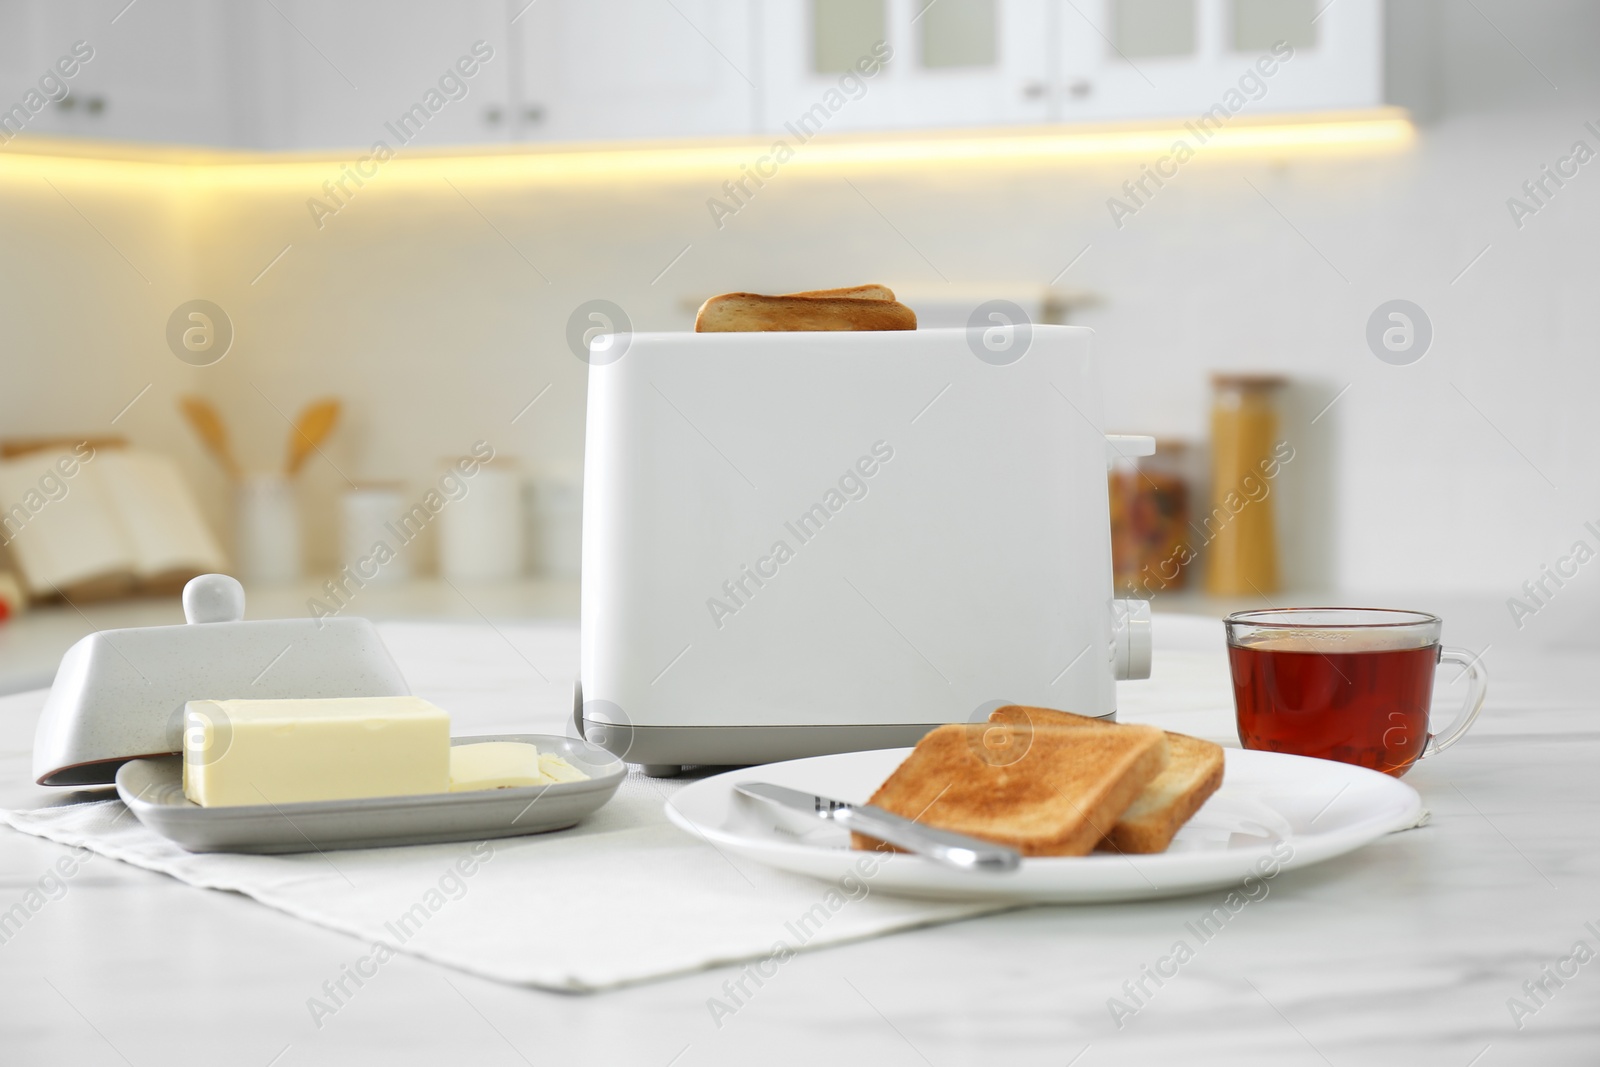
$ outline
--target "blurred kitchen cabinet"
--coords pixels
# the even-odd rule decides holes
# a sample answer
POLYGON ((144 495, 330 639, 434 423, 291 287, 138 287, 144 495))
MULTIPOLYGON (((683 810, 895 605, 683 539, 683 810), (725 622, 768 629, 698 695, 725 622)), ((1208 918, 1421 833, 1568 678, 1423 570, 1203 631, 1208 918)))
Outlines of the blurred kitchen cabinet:
POLYGON ((268 148, 370 147, 374 142, 439 146, 517 141, 579 141, 750 133, 757 73, 751 62, 751 0, 459 0, 446 4, 421 0, 347 0, 335 6, 316 0, 276 0, 254 10, 263 57, 257 74, 262 104, 251 143, 268 148))
POLYGON ((0 35, 9 45, 4 69, 12 85, 34 87, 65 58, 80 60, 73 76, 46 87, 45 95, 55 98, 27 122, 32 133, 126 141, 225 145, 233 140, 234 102, 239 98, 226 45, 232 16, 228 7, 199 0, 150 0, 130 6, 126 0, 99 0, 81 3, 47 3, 42 0, 14 0, 0 5, 0 35))
POLYGON ((1383 104, 1383 4, 1379 0, 1113 0, 1069 0, 1059 26, 1060 76, 1049 88, 1056 101, 1053 111, 1059 121, 1149 118, 1193 118, 1213 108, 1233 89, 1231 112, 1243 114, 1364 108, 1383 104))
POLYGON ((753 46, 753 27, 762 10, 753 0, 511 0, 512 48, 519 54, 512 70, 516 106, 511 136, 524 140, 580 141, 748 134, 752 132, 761 74, 753 46))
POLYGON ((511 135, 511 51, 508 47, 508 0, 452 0, 450 4, 353 0, 333 5, 313 0, 273 0, 269 3, 223 4, 199 0, 103 0, 69 4, 42 0, 0 0, 0 70, 22 85, 35 81, 79 40, 94 52, 68 84, 69 92, 29 121, 30 132, 96 139, 270 149, 368 148, 380 139, 397 149, 406 144, 437 146, 507 140, 511 135))
POLYGON ((1054 0, 804 0, 761 7, 762 129, 767 132, 800 131, 807 139, 821 128, 834 132, 849 130, 977 126, 1049 121, 1056 58, 1052 30, 1062 16, 1054 0))
POLYGON ((1382 104, 1382 0, 1083 0, 802 0, 761 8, 762 128, 774 133, 808 113, 831 130, 904 129, 1104 120, 1188 118, 1206 112, 1243 79, 1244 111, 1305 111, 1368 107, 1382 104), (885 41, 893 57, 860 88, 845 72, 885 41), (840 107, 827 107, 829 91, 838 89, 846 96, 840 107), (1254 67, 1261 56, 1269 56, 1270 76, 1254 67))
POLYGON ((82 40, 94 55, 27 124, 32 132, 103 139, 265 149, 369 150, 380 140, 393 150, 502 142, 640 140, 764 133, 806 140, 818 132, 976 127, 1126 119, 1195 119, 1221 103, 1231 115, 1369 107, 1383 102, 1383 0, 607 0, 266 0, 241 5, 190 0, 0 0, 0 71, 22 94, 82 40))
POLYGON ((277 0, 249 7, 257 109, 248 122, 247 142, 261 148, 369 148, 380 140, 396 151, 405 145, 438 146, 506 141, 511 137, 514 51, 510 46, 506 0, 453 0, 449 4, 352 0, 332 5, 318 0, 277 0))

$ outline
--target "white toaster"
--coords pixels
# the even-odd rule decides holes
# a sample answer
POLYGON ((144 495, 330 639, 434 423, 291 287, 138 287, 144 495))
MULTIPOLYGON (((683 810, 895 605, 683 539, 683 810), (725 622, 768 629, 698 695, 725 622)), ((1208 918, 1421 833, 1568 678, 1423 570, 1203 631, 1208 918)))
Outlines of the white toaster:
POLYGON ((1108 451, 1148 455, 1153 440, 1105 436, 1087 328, 1024 325, 999 335, 959 329, 814 333, 644 333, 613 339, 607 360, 590 362, 584 485, 580 678, 574 710, 579 733, 653 774, 674 774, 685 764, 749 764, 850 750, 910 745, 936 724, 980 720, 999 703, 1026 703, 1110 719, 1116 712, 1115 679, 1149 676, 1149 605, 1112 597, 1107 474, 1108 451))

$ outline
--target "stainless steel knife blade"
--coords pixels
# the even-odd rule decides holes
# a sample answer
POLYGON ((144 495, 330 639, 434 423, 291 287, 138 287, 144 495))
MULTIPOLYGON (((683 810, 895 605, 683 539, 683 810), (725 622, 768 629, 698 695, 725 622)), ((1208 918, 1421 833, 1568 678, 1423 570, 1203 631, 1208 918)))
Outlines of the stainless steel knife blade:
POLYGON ((748 781, 735 783, 735 789, 743 795, 827 820, 955 869, 996 873, 1015 870, 1020 864, 1022 855, 1015 849, 961 834, 929 827, 870 805, 855 804, 770 783, 748 781))

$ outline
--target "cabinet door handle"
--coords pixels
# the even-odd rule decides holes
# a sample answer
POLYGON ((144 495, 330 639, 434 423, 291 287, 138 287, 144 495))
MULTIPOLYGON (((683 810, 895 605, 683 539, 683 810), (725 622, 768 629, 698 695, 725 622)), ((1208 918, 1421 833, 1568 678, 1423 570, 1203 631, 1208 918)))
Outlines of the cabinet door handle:
POLYGON ((1075 99, 1082 99, 1092 95, 1094 86, 1090 80, 1083 78, 1075 78, 1059 88, 1046 81, 1035 79, 1023 83, 1022 94, 1028 100, 1044 100, 1058 91, 1064 90, 1065 94, 1075 99))

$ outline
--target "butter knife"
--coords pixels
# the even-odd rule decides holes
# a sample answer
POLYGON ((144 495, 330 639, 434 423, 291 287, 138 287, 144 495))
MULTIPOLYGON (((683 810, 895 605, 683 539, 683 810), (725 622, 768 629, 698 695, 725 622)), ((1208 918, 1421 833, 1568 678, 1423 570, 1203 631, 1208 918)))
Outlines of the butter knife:
POLYGON ((769 783, 740 781, 734 788, 743 795, 818 817, 958 870, 990 872, 1014 871, 1020 865, 1021 855, 1015 849, 962 834, 926 826, 874 806, 853 804, 769 783))

